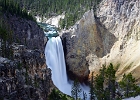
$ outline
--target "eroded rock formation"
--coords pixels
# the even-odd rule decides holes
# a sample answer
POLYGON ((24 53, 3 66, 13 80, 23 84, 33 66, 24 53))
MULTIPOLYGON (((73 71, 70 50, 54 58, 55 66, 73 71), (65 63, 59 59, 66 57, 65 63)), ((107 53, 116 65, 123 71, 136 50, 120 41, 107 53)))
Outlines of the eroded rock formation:
POLYGON ((23 45, 14 44, 13 43, 12 48, 14 52, 14 60, 10 60, 6 58, 0 57, 0 97, 1 99, 16 100, 22 99, 23 100, 28 99, 33 100, 37 100, 41 99, 42 100, 46 100, 51 88, 52 86, 53 88, 53 84, 51 80, 51 72, 48 68, 47 70, 46 67, 45 60, 42 54, 39 50, 33 50, 25 49, 27 48, 23 45))
POLYGON ((4 16, 4 19, 9 22, 6 23, 9 23, 10 26, 13 31, 14 34, 13 35, 14 42, 19 43, 26 46, 28 49, 32 49, 32 50, 36 49, 40 49, 42 52, 44 49, 44 34, 43 30, 39 27, 35 21, 27 20, 16 16, 16 15, 14 16, 10 14, 8 14, 4 16))
POLYGON ((117 74, 118 80, 125 72, 126 74, 131 72, 135 77, 137 79, 139 79, 138 72, 140 69, 140 65, 139 61, 140 55, 139 50, 140 46, 139 42, 140 38, 140 1, 138 0, 103 0, 103 1, 99 6, 99 8, 97 12, 97 16, 100 20, 100 21, 108 30, 110 32, 116 36, 118 40, 119 41, 116 41, 111 49, 111 53, 106 56, 100 59, 101 62, 99 63, 103 64, 105 61, 107 64, 111 62, 115 65, 120 64, 120 66, 117 72, 117 74))
POLYGON ((80 77, 87 77, 89 73, 89 69, 91 71, 95 71, 95 72, 103 65, 101 64, 106 64, 113 63, 115 67, 116 65, 120 65, 120 66, 117 72, 117 78, 120 79, 123 74, 126 73, 132 72, 132 74, 137 78, 135 79, 140 79, 138 72, 140 69, 140 65, 139 61, 140 55, 139 51, 140 45, 139 41, 140 39, 140 1, 138 0, 103 0, 99 5, 98 9, 97 7, 96 17, 95 18, 92 10, 91 10, 85 13, 82 19, 72 28, 67 32, 62 35, 63 40, 66 41, 65 56, 66 54, 66 61, 68 69, 76 75, 80 77))
POLYGON ((102 57, 109 53, 111 48, 113 44, 116 40, 115 36, 109 32, 108 33, 104 33, 108 31, 97 21, 95 19, 94 15, 93 10, 89 10, 91 11, 86 12, 81 20, 71 29, 69 33, 64 33, 62 36, 62 38, 66 43, 65 53, 66 57, 66 63, 68 68, 68 72, 71 72, 78 77, 79 80, 81 81, 86 80, 89 74, 89 70, 88 65, 89 67, 88 60, 86 60, 86 58, 88 55, 93 53, 94 54, 98 57, 102 57))
MULTIPOLYGON (((8 47, 9 49, 10 47, 13 54, 13 56, 8 59, 9 58, 6 58, 0 57, 0 99, 5 100, 46 100, 48 97, 49 92, 50 94, 51 87, 54 87, 53 83, 51 79, 51 70, 47 68, 45 59, 44 54, 44 34, 42 29, 38 26, 36 22, 28 20, 15 16, 17 15, 12 15, 8 14, 10 15, 4 15, 4 19, 6 23, 10 26, 13 31, 13 41, 12 46, 10 43, 8 47)), ((45 41, 47 41, 46 38, 45 41)))

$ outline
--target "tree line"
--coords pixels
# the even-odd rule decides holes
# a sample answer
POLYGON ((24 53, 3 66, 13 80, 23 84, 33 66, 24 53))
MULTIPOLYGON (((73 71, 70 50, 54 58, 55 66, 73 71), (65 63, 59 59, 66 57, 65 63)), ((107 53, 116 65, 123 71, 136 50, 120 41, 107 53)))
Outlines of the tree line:
POLYGON ((9 14, 21 17, 22 18, 24 18, 28 20, 33 20, 35 21, 31 14, 28 14, 27 10, 21 8, 18 2, 16 2, 12 0, 0 0, 0 56, 10 58, 12 58, 13 52, 11 48, 10 47, 11 43, 12 45, 13 39, 13 32, 8 23, 4 18, 3 16, 6 15, 8 19, 9 15, 9 14))
POLYGON ((65 13, 65 18, 63 19, 61 19, 60 26, 61 29, 65 29, 64 28, 68 29, 68 28, 76 23, 76 21, 80 19, 84 13, 85 12, 90 9, 94 9, 95 12, 98 5, 100 1, 101 3, 101 0, 12 0, 18 2, 23 9, 25 9, 30 12, 33 16, 37 16, 37 15, 43 18, 43 17, 50 18, 52 16, 61 15, 59 14, 65 13))
POLYGON ((5 15, 8 19, 9 17, 9 15, 15 16, 27 19, 27 20, 31 20, 35 21, 34 17, 29 13, 28 12, 26 9, 21 8, 20 4, 19 3, 19 2, 12 0, 0 0, 0 56, 10 58, 12 58, 12 51, 10 47, 11 43, 12 45, 13 39, 13 30, 11 29, 9 24, 8 23, 4 18, 5 15))
MULTIPOLYGON (((89 92, 90 100, 121 100, 125 98, 134 97, 140 95, 140 87, 136 85, 137 80, 133 77, 131 73, 127 74, 128 75, 124 74, 122 80, 119 82, 116 81, 116 76, 115 76, 117 69, 114 68, 113 64, 110 64, 107 68, 104 64, 103 66, 99 71, 99 75, 98 73, 95 77, 93 74, 95 73, 92 73, 90 83, 89 82, 90 90, 89 92)), ((61 93, 57 90, 53 90, 49 97, 49 100, 83 100, 87 100, 87 94, 82 91, 80 87, 80 83, 76 80, 75 80, 72 86, 71 97, 61 93), (83 95, 83 98, 80 97, 83 95), (56 98, 57 96, 57 99, 56 98)))
POLYGON ((91 100, 95 100, 96 97, 99 100, 120 100, 124 98, 133 97, 134 97, 140 94, 140 87, 136 85, 137 80, 133 77, 131 73, 127 74, 128 75, 124 74, 122 80, 119 82, 116 81, 116 75, 115 77, 117 69, 116 70, 111 62, 110 64, 107 68, 104 64, 103 67, 99 70, 99 74, 97 75, 93 78, 93 75, 92 77, 91 84, 93 85, 90 85, 91 89, 91 93, 90 91, 91 96, 91 100))
POLYGON ((13 39, 13 31, 11 30, 9 24, 8 26, 8 22, 7 24, 0 16, 0 56, 4 57, 11 58, 13 57, 13 53, 11 48, 10 47, 11 43, 12 45, 13 39))
POLYGON ((34 17, 29 13, 28 12, 26 9, 20 7, 19 2, 11 0, 0 0, 0 11, 4 13, 2 14, 9 14, 9 13, 13 15, 19 16, 26 19, 30 20, 34 20, 35 21, 34 17))

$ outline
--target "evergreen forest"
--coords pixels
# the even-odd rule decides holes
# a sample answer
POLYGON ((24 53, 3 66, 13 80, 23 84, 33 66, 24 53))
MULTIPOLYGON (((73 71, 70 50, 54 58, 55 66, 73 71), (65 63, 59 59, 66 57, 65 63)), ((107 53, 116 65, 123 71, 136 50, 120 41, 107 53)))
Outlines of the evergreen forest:
POLYGON ((4 19, 4 16, 9 17, 9 13, 10 14, 13 16, 15 16, 27 19, 27 20, 31 20, 35 21, 34 17, 32 15, 28 13, 26 9, 21 8, 18 2, 14 2, 13 0, 0 0, 0 44, 1 42, 0 49, 0 56, 10 58, 12 58, 12 54, 13 54, 11 49, 10 48, 11 43, 12 45, 13 39, 13 31, 10 26, 7 20, 4 19))
POLYGON ((49 100, 87 100, 87 95, 89 95, 90 100, 121 100, 125 98, 134 97, 138 96, 140 93, 140 87, 136 85, 137 80, 133 77, 131 73, 127 74, 128 75, 124 74, 122 80, 118 82, 117 83, 116 75, 117 67, 113 66, 113 65, 111 62, 109 66, 102 65, 104 66, 99 70, 99 73, 95 76, 93 72, 92 71, 91 79, 89 83, 90 89, 89 94, 84 93, 81 89, 79 85, 80 84, 76 79, 74 82, 72 86, 71 97, 61 93, 59 90, 54 89, 49 96, 49 100), (83 98, 80 97, 82 96, 83 98))
POLYGON ((28 11, 29 11, 30 14, 34 16, 39 16, 43 18, 43 17, 47 18, 51 18, 49 17, 60 15, 60 14, 65 13, 65 17, 64 19, 60 21, 60 28, 62 29, 66 28, 67 29, 71 26, 75 24, 76 22, 77 21, 83 16, 84 12, 85 12, 90 9, 94 9, 94 11, 96 11, 96 7, 97 9, 99 2, 102 0, 14 0, 14 1, 19 3, 22 8, 28 11))

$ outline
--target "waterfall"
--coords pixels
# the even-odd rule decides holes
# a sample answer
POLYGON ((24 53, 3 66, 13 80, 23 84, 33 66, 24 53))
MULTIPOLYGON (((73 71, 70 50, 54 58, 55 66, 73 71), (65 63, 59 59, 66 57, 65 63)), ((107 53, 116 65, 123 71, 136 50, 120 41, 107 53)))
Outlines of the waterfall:
POLYGON ((65 61, 64 56, 62 43, 60 37, 51 37, 48 41, 46 45, 45 52, 46 63, 49 69, 50 68, 52 71, 52 79, 55 86, 62 92, 66 94, 71 95, 71 85, 68 81, 66 71, 65 61))
MULTIPOLYGON (((54 84, 60 91, 66 94, 71 96, 71 90, 73 82, 73 81, 68 80, 66 71, 66 67, 65 62, 63 48, 62 43, 60 37, 57 35, 59 35, 55 27, 49 24, 45 23, 38 23, 38 25, 39 25, 43 28, 45 36, 47 36, 49 39, 46 45, 45 49, 45 53, 46 63, 49 69, 50 67, 52 75, 51 77, 54 84)), ((89 87, 86 86, 82 84, 80 84, 80 86, 83 92, 84 91, 88 96, 89 92, 89 87)), ((86 99, 89 100, 89 99, 90 98, 86 99)), ((82 99, 82 94, 81 97, 82 99)))
MULTIPOLYGON (((63 48, 61 40, 59 36, 57 37, 53 37, 49 38, 49 39, 46 45, 45 51, 46 63, 49 69, 50 68, 52 71, 52 80, 55 86, 62 92, 66 94, 71 96, 71 94, 72 82, 69 82, 67 76, 65 62, 63 48)), ((88 96, 89 92, 89 87, 88 87, 84 85, 80 84, 82 91, 84 91, 88 96)), ((87 100, 89 100, 89 95, 88 98, 87 100)), ((82 99, 82 94, 81 97, 82 99)))

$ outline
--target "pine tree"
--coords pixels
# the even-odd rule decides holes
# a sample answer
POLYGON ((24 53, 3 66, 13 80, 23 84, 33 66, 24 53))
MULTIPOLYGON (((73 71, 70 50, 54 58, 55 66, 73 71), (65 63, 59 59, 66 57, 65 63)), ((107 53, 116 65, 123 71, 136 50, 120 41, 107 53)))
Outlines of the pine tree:
MULTIPOLYGON (((67 30, 72 24, 73 26, 76 22, 76 21, 80 19, 84 13, 85 12, 88 10, 94 8, 92 7, 95 3, 96 6, 95 9, 101 0, 72 0, 74 1, 68 0, 12 0, 13 1, 11 2, 16 2, 16 4, 20 4, 20 8, 25 9, 28 11, 30 10, 34 16, 39 15, 39 16, 42 15, 46 15, 47 18, 52 16, 53 15, 58 15, 63 13, 64 12, 70 16, 72 15, 72 19, 71 16, 69 21, 68 16, 66 19, 68 19, 67 22, 68 22, 66 26, 67 30)), ((9 7, 13 13, 15 13, 13 9, 16 9, 13 7, 9 7)), ((11 1, 11 0, 2 0, 3 2, 3 4, 5 4, 4 1, 7 2, 7 1, 11 1)), ((7 9, 7 6, 5 6, 5 9, 7 9)), ((17 12, 20 12, 16 10, 14 10, 17 12)))
POLYGON ((114 97, 115 99, 115 89, 116 91, 115 86, 115 82, 116 76, 115 78, 116 70, 114 68, 112 63, 109 63, 111 64, 107 67, 106 72, 106 79, 108 87, 108 90, 109 98, 107 99, 112 100, 114 97))
POLYGON ((78 81, 79 80, 75 80, 72 86, 71 96, 76 100, 78 100, 80 98, 82 90, 80 87, 80 85, 78 81))
POLYGON ((55 89, 54 88, 49 96, 49 100, 61 100, 61 97, 59 91, 58 91, 55 89))
POLYGON ((99 74, 100 75, 96 75, 95 80, 95 94, 98 100, 104 100, 105 98, 104 84, 105 78, 105 69, 106 71, 105 65, 102 66, 104 67, 100 69, 99 74))
POLYGON ((4 19, 0 18, 0 40, 1 44, 0 49, 0 56, 10 58, 12 58, 12 53, 11 55, 12 52, 10 47, 9 46, 12 42, 12 38, 13 38, 12 34, 13 34, 7 22, 4 21, 4 19))
POLYGON ((94 93, 95 89, 93 83, 94 83, 93 72, 92 73, 90 85, 90 93, 89 91, 90 96, 90 100, 95 100, 95 91, 94 93))
POLYGON ((123 90, 125 92, 124 97, 129 97, 136 96, 140 94, 140 87, 139 87, 135 84, 136 80, 132 75, 130 72, 128 75, 125 75, 124 73, 122 80, 119 82, 120 86, 123 90))
POLYGON ((83 100, 87 100, 87 95, 83 90, 83 100))

